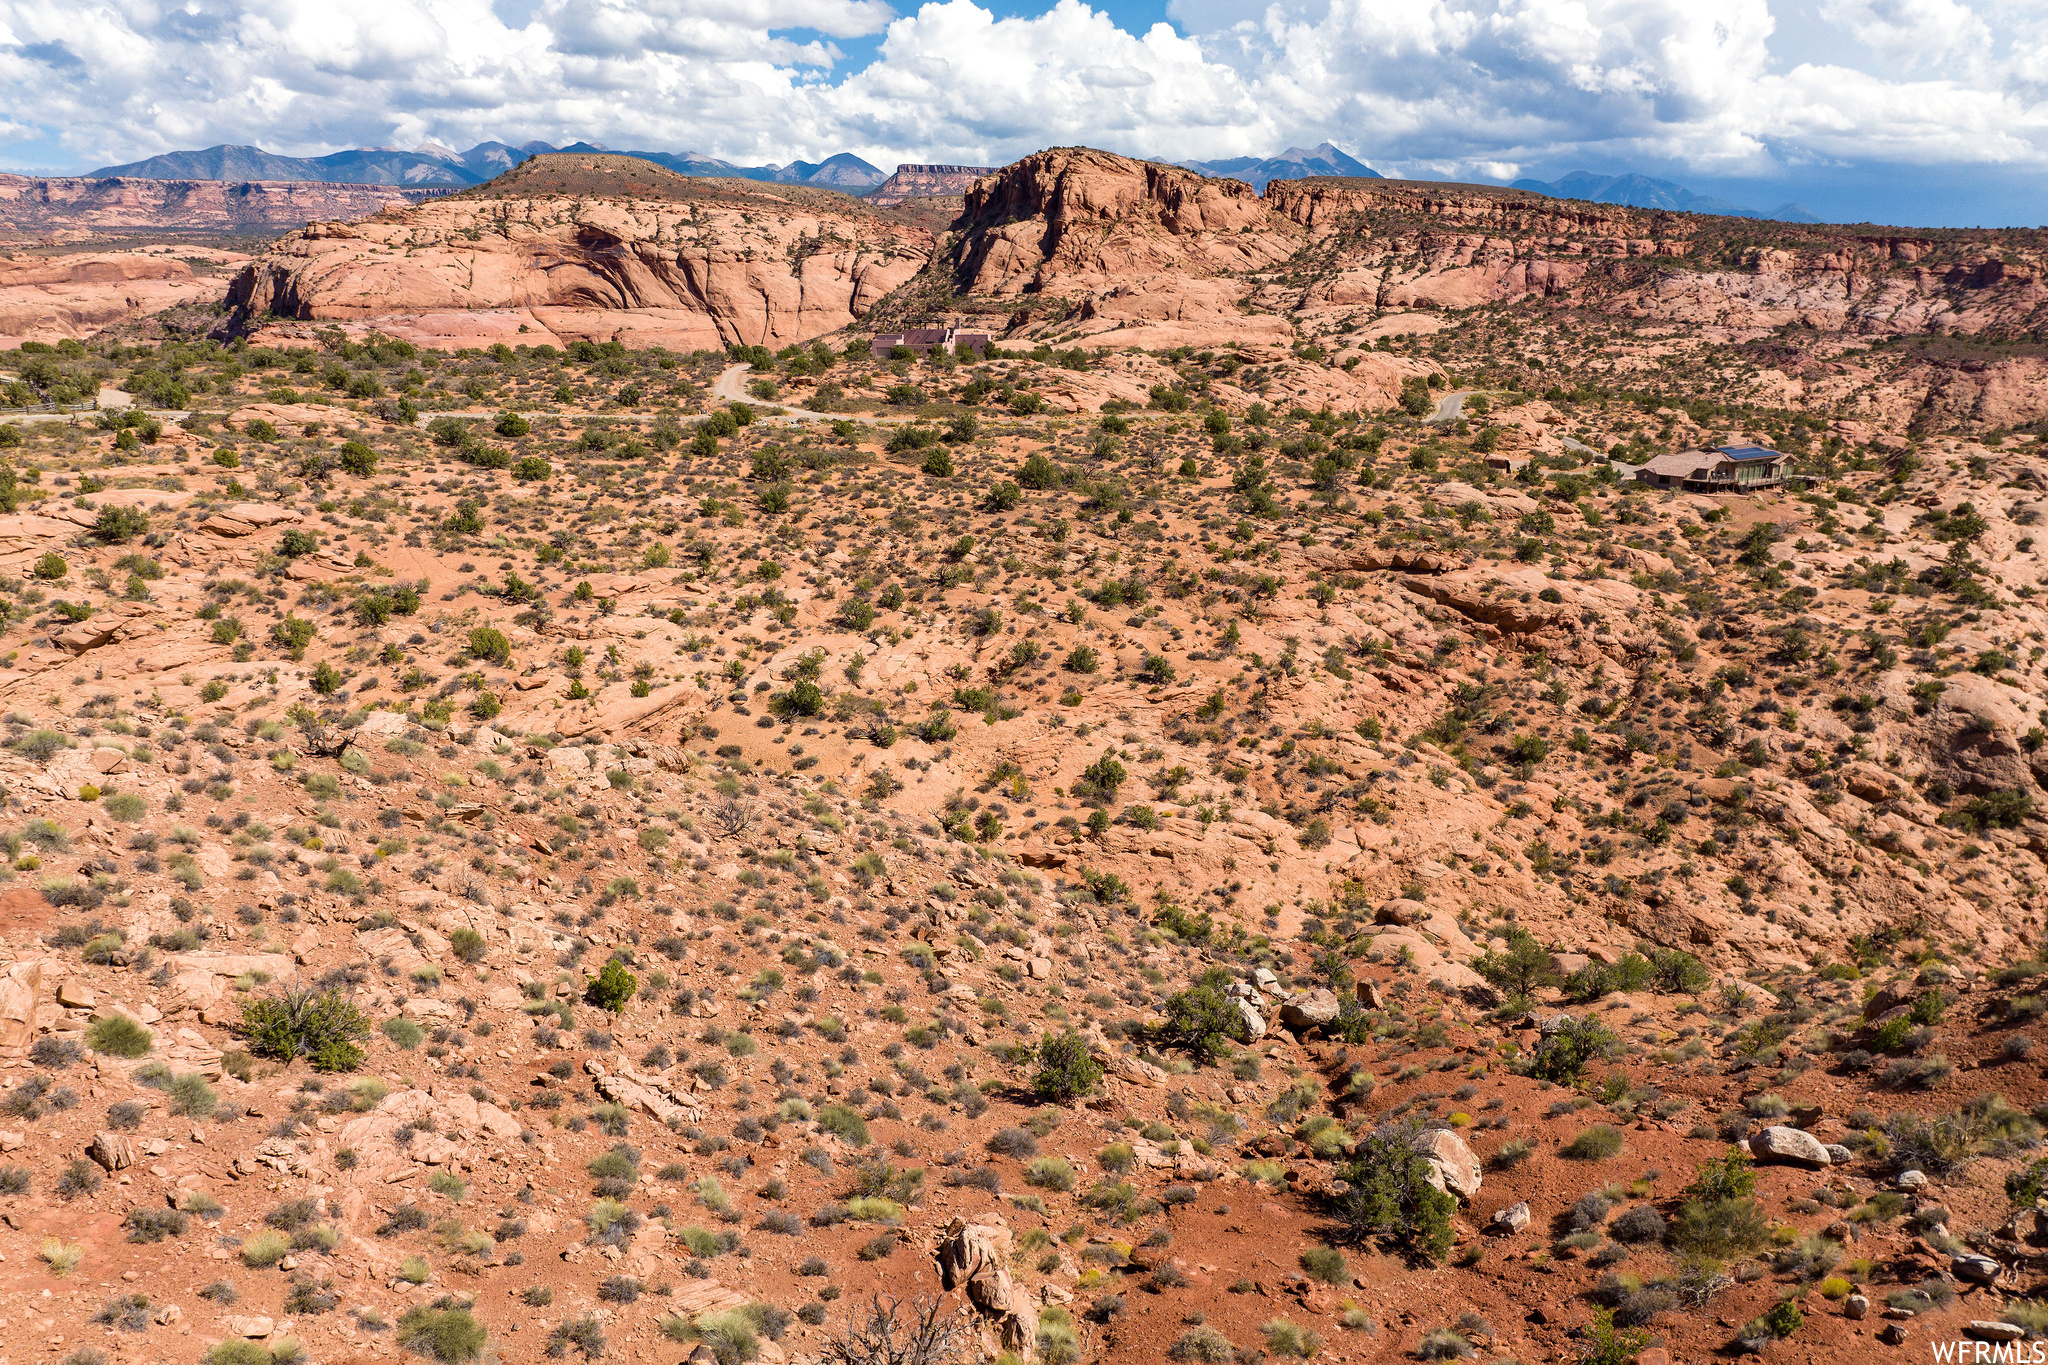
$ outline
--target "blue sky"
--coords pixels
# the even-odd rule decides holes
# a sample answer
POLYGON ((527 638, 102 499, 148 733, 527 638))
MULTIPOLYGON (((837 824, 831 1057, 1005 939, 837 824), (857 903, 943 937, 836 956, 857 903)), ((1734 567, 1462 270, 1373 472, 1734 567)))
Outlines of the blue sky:
POLYGON ((1937 226, 2048 221, 2048 6, 2037 0, 1119 0, 934 0, 357 0, 345 7, 328 0, 0 0, 0 166, 72 173, 170 150, 237 142, 300 155, 365 145, 590 139, 614 146, 711 153, 749 165, 853 152, 886 169, 901 161, 1002 162, 1049 144, 1085 143, 1131 154, 1211 159, 1330 141, 1390 176, 1485 181, 1636 170, 1758 208, 1793 200, 1828 217, 1937 226))

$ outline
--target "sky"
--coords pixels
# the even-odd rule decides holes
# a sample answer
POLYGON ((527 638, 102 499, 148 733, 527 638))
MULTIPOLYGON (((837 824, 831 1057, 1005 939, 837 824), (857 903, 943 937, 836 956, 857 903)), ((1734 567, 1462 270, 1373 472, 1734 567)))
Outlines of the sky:
POLYGON ((593 141, 617 148, 695 152, 750 165, 853 153, 887 170, 904 161, 999 164, 1047 145, 1078 144, 1177 160, 1262 155, 1328 140, 1388 176, 1484 182, 1635 170, 1760 209, 1794 201, 1829 219, 1940 227, 2048 223, 2048 4, 2040 0, 1114 0, 948 0, 915 6, 891 0, 67 0, 0 0, 0 168, 70 174, 167 151, 230 143, 307 156, 358 146, 593 141))

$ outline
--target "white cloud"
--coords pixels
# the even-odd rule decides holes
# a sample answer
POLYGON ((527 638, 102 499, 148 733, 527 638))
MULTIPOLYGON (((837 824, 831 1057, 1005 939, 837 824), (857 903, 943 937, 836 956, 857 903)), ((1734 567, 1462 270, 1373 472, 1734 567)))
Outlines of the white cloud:
POLYGON ((2048 166, 2048 11, 2034 0, 1172 0, 1172 23, 1130 33, 1080 0, 1059 0, 1032 17, 999 18, 968 0, 939 0, 899 14, 882 0, 128 0, 0 0, 0 87, 11 94, 0 143, 69 146, 83 166, 225 141, 309 154, 351 145, 579 138, 763 162, 852 150, 887 168, 899 159, 1001 161, 1045 145, 1079 142, 1177 158, 1261 154, 1329 139, 1384 171, 1495 178, 1519 166, 1685 164, 1707 173, 1756 175, 1817 160, 2048 166), (841 45, 880 37, 875 59, 849 71, 841 45))

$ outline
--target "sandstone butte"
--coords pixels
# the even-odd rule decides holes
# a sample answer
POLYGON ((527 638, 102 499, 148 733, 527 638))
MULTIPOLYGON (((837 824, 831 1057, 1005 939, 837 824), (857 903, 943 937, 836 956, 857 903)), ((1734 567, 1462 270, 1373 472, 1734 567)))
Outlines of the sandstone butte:
POLYGON ((236 279, 229 300, 244 313, 318 320, 388 318, 394 335, 461 336, 469 313, 500 315, 494 326, 533 341, 610 340, 688 350, 744 343, 777 347, 843 329, 923 267, 933 247, 927 231, 885 218, 841 194, 688 179, 625 157, 538 157, 484 187, 354 223, 316 225, 286 236, 236 279))

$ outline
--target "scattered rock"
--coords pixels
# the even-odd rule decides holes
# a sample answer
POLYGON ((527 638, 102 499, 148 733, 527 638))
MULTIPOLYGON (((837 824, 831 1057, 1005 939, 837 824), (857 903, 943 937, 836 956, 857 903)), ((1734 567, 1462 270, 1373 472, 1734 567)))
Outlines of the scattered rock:
POLYGON ((2025 1338, 2027 1329, 2016 1324, 2000 1321, 1971 1320, 1965 1329, 1968 1335, 1980 1340, 1995 1342, 2017 1341, 2025 1338))
POLYGON ((1984 1255, 1971 1254, 1952 1258, 1951 1270, 1958 1278, 1981 1284, 1993 1284, 2004 1274, 2004 1268, 1999 1261, 1984 1255))
POLYGON ((1853 1320, 1861 1320, 1868 1316, 1871 1304, 1868 1297, 1860 1293, 1849 1295, 1844 1302, 1844 1315, 1853 1320))
POLYGON ((1513 1204, 1498 1210, 1491 1216, 1490 1223, 1495 1229, 1507 1232, 1519 1232, 1531 1222, 1531 1212, 1529 1204, 1525 1201, 1519 1201, 1513 1204))
POLYGON ((1317 989, 1288 997, 1282 1004, 1280 1015, 1282 1023, 1293 1030, 1300 1031, 1321 1027, 1336 1021, 1340 1012, 1340 1004, 1334 993, 1326 988, 1317 989))
POLYGON ((1750 1150, 1761 1160, 1775 1160, 1819 1169, 1831 1165, 1831 1158, 1826 1146, 1810 1134, 1798 1129, 1782 1125, 1771 1125, 1750 1137, 1750 1150))
POLYGON ((95 1134, 85 1150, 85 1155, 110 1173, 129 1168, 135 1164, 136 1158, 133 1143, 124 1135, 103 1131, 95 1134))
MULTIPOLYGON (((1480 1189, 1483 1182, 1482 1167, 1477 1157, 1458 1135, 1446 1130, 1432 1129, 1419 1132, 1414 1139, 1415 1147, 1441 1179, 1443 1188, 1468 1202, 1480 1189)), ((1524 1215, 1526 1219, 1528 1209, 1523 1205, 1524 1215)))

